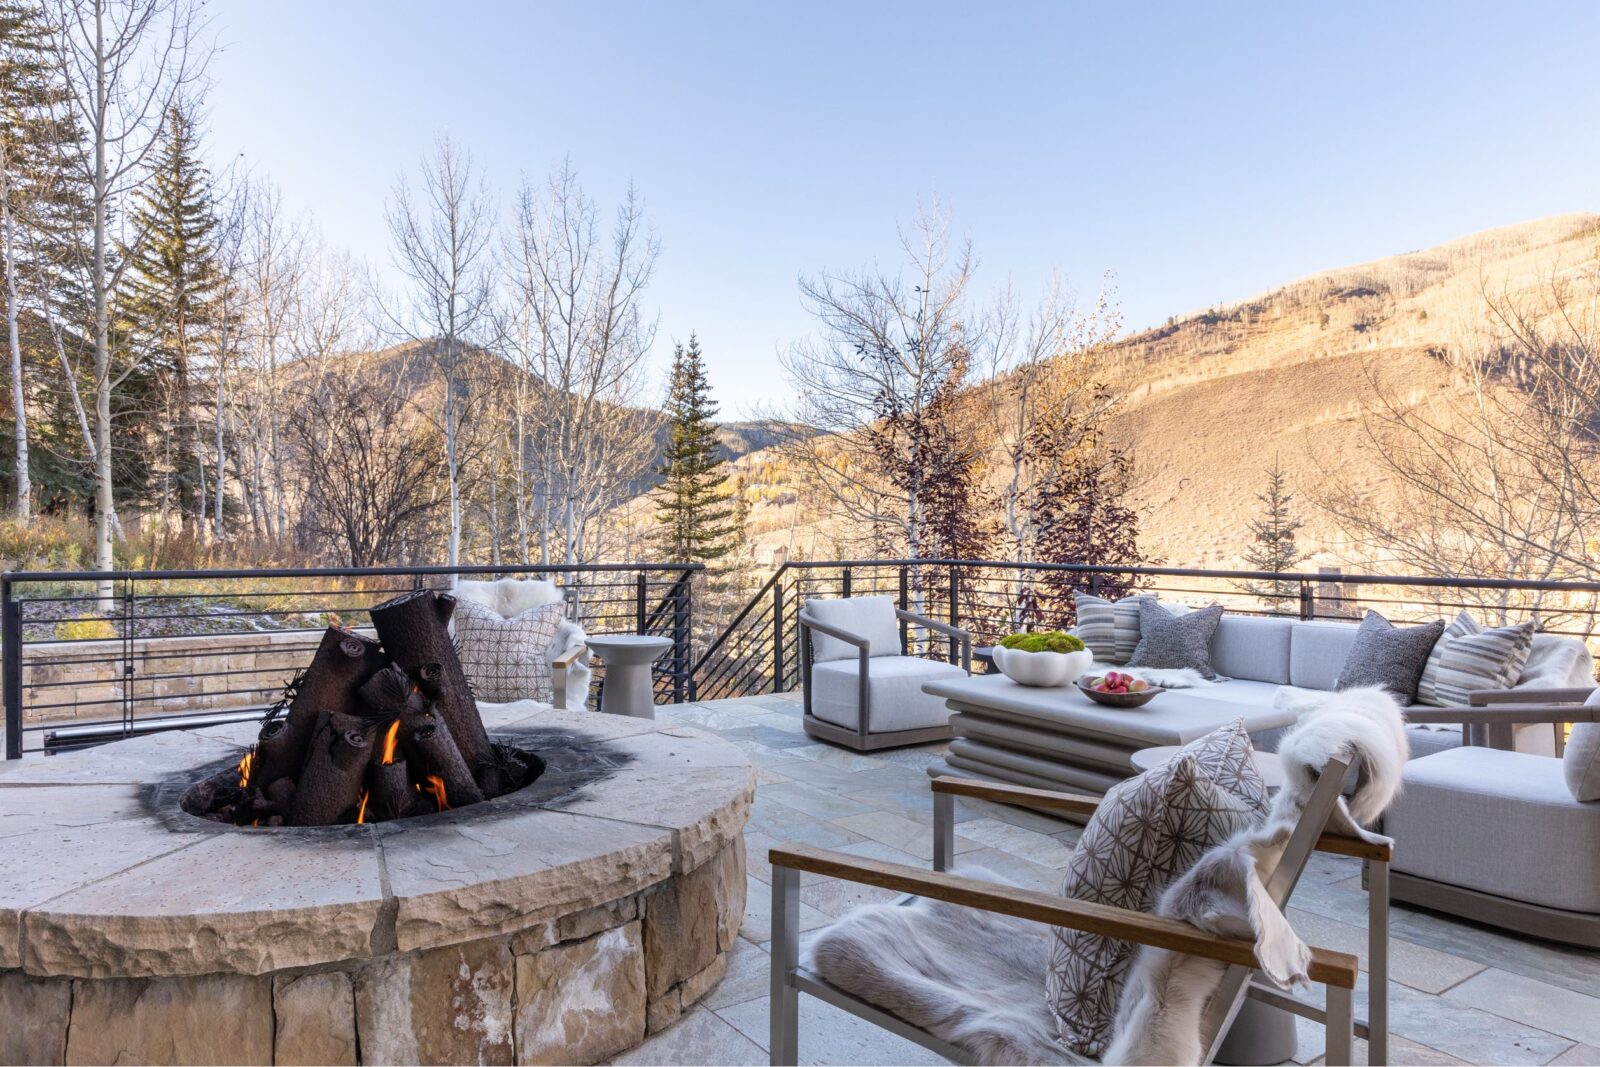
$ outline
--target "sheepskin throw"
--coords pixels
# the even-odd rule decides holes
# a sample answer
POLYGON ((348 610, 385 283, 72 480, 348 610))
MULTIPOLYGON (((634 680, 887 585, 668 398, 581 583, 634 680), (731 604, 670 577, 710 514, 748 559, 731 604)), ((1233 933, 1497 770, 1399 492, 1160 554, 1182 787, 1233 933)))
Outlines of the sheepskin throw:
MULTIPOLYGON (((819 932, 803 952, 802 964, 835 986, 970 1052, 979 1064, 1059 1064, 1070 1060, 1056 1039, 1055 1019, 1043 1001, 1043 978, 1049 947, 1049 929, 1033 922, 922 897, 903 903, 872 904, 857 908, 819 932)), ((956 867, 951 874, 1009 885, 1008 880, 979 867, 956 867)))
POLYGON ((1211 666, 1210 645, 1223 614, 1222 606, 1214 605, 1177 616, 1153 599, 1140 604, 1140 640, 1126 663, 1131 670, 1142 668, 1193 670, 1209 680, 1218 677, 1211 666))
MULTIPOLYGON (((1348 803, 1340 797, 1324 828, 1374 842, 1388 842, 1360 825, 1374 821, 1397 796, 1409 750, 1401 712, 1393 697, 1380 688, 1361 688, 1330 695, 1281 740, 1278 751, 1286 777, 1264 825, 1241 831, 1202 858, 1163 894, 1156 913, 1189 922, 1216 935, 1252 938, 1265 975, 1280 986, 1307 984, 1310 955, 1265 887, 1267 879, 1276 868, 1325 767, 1331 759, 1357 764, 1357 783, 1348 803)), ((1226 970, 1221 963, 1145 946, 1138 952, 1116 1015, 1115 1036, 1104 1057, 1108 1064, 1198 1064, 1202 1055, 1201 1014, 1226 970)))
MULTIPOLYGON (((1069 861, 1061 895, 1138 911, 1150 912, 1163 888, 1195 863, 1206 850, 1263 819, 1268 809, 1268 795, 1251 757, 1250 742, 1242 720, 1238 720, 1185 746, 1165 765, 1112 787, 1086 826, 1069 861)), ((1115 1008, 1134 949, 1129 943, 1065 928, 1056 928, 1046 981, 1047 1001, 1057 1015, 1060 1040, 1076 1054, 1099 1057, 1110 1037, 1115 1008)))
POLYGON ((553 674, 549 661, 550 651, 564 619, 564 604, 554 603, 532 608, 506 619, 491 609, 471 601, 459 600, 452 619, 462 667, 476 699, 491 702, 530 699, 548 703, 553 699, 553 674))
POLYGON ((1431 651, 1442 635, 1445 627, 1442 620, 1398 629, 1377 611, 1368 610, 1359 627, 1335 685, 1337 690, 1376 686, 1386 689, 1402 704, 1409 705, 1415 701, 1422 674, 1431 651))
POLYGON ((1115 601, 1084 593, 1074 593, 1077 623, 1073 631, 1094 654, 1095 660, 1118 665, 1126 663, 1140 641, 1140 612, 1142 603, 1157 600, 1153 594, 1138 594, 1115 601))

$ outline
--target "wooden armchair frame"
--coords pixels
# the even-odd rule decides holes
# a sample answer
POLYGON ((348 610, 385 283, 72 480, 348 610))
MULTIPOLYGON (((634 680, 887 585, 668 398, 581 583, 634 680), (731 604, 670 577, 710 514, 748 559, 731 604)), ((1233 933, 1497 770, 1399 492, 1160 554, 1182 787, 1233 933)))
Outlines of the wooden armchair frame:
MULTIPOLYGON (((948 724, 910 729, 872 733, 870 725, 870 652, 868 639, 837 626, 821 622, 803 610, 798 614, 803 698, 803 726, 807 734, 861 751, 947 740, 953 735, 948 724), (857 703, 859 712, 855 730, 817 718, 812 712, 812 671, 814 660, 811 636, 813 630, 850 645, 858 651, 857 703)), ((963 667, 970 675, 973 643, 970 633, 956 626, 897 608, 895 614, 900 622, 939 633, 957 642, 963 667)), ((906 654, 902 643, 901 654, 906 654)))
MULTIPOLYGON (((933 781, 935 813, 935 871, 929 871, 796 844, 772 848, 772 951, 770 1063, 798 1063, 798 995, 804 991, 961 1064, 973 1062, 968 1052, 831 985, 799 964, 799 875, 807 873, 859 883, 1200 956, 1228 964, 1219 989, 1206 1008, 1202 1026, 1203 1062, 1210 1063, 1247 995, 1324 1024, 1327 1037, 1326 1062, 1333 1066, 1350 1064, 1354 1035, 1367 1036, 1372 1064, 1386 1063, 1386 1025, 1358 1027, 1353 1014, 1353 994, 1360 965, 1354 955, 1313 948, 1310 979, 1327 987, 1326 1009, 1299 1001, 1280 990, 1249 981, 1258 963, 1252 942, 1217 936, 1169 918, 951 875, 946 871, 954 855, 954 799, 964 796, 1060 814, 1091 815, 1100 802, 1095 798, 944 777, 933 781)), ((1391 850, 1323 833, 1349 766, 1329 761, 1267 887, 1274 900, 1283 907, 1314 849, 1363 856, 1379 854, 1386 871, 1391 850)), ((1372 971, 1372 987, 1387 986, 1386 972, 1372 971)))

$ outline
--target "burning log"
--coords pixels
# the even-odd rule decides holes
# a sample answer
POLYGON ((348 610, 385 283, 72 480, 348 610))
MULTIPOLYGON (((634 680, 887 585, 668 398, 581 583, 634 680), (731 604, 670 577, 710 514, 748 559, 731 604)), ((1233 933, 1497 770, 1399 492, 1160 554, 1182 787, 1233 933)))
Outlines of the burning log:
POLYGON ((363 789, 363 782, 372 754, 371 736, 362 720, 352 715, 323 713, 319 720, 285 820, 289 826, 329 825, 340 821, 345 814, 358 805, 363 789))
POLYGON ((489 757, 489 739, 446 627, 454 610, 455 598, 429 590, 416 590, 392 599, 371 609, 370 616, 383 646, 395 664, 413 678, 425 680, 440 717, 470 773, 489 757))
POLYGON ((348 713, 352 710, 355 693, 385 662, 378 643, 337 627, 328 627, 310 664, 295 682, 285 716, 265 723, 256 752, 256 764, 250 776, 251 781, 271 784, 281 777, 299 775, 317 726, 319 712, 348 713))
POLYGON ((443 719, 437 713, 436 703, 422 719, 413 718, 409 725, 411 743, 417 754, 425 789, 427 778, 434 777, 441 780, 444 793, 438 800, 440 809, 481 802, 483 795, 464 756, 443 719))

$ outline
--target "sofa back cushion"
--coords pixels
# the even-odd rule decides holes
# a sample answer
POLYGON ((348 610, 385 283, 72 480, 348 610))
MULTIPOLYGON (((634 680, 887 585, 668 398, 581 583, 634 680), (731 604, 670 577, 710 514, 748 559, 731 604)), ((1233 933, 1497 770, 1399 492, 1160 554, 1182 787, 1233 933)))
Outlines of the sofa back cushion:
MULTIPOLYGON (((869 596, 834 599, 810 598, 805 602, 804 613, 818 621, 868 640, 870 656, 899 656, 902 651, 895 598, 888 596, 869 596)), ((811 631, 814 662, 823 662, 855 658, 859 655, 856 647, 817 631, 811 631)))
POLYGON ((1221 676, 1285 685, 1290 683, 1290 657, 1291 635, 1295 620, 1223 614, 1211 645, 1211 666, 1221 676))
MULTIPOLYGON (((1600 723, 1580 723, 1572 726, 1563 758, 1563 769, 1566 783, 1574 798, 1581 802, 1600 801, 1600 723)), ((1600 689, 1596 689, 1585 702, 1590 708, 1600 704, 1600 689)))
POLYGON ((1290 684, 1302 688, 1333 691, 1358 630, 1354 624, 1328 621, 1308 621, 1292 623, 1290 642, 1290 684))

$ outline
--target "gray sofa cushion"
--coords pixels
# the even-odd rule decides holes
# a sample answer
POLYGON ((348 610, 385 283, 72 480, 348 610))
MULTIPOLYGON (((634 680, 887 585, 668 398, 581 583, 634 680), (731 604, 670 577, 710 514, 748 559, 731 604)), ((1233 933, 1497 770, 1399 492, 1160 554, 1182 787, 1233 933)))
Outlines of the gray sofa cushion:
POLYGON ((1368 610, 1357 630, 1357 634, 1334 687, 1338 690, 1370 686, 1383 687, 1403 705, 1415 702, 1418 684, 1430 653, 1445 628, 1442 620, 1405 628, 1396 627, 1376 611, 1368 610))
POLYGON ((1245 679, 1282 685, 1290 683, 1290 643, 1294 620, 1283 618, 1269 618, 1223 614, 1211 644, 1211 665, 1217 673, 1230 678, 1245 679))
POLYGON ((1407 763, 1402 794, 1384 818, 1384 832, 1396 839, 1393 867, 1398 872, 1547 907, 1591 913, 1600 912, 1600 805, 1576 802, 1563 779, 1561 760, 1481 747, 1459 747, 1407 763))
POLYGON ((1333 691, 1350 648, 1355 639, 1357 627, 1351 624, 1325 621, 1295 622, 1292 627, 1290 647, 1290 684, 1302 688, 1333 691))
MULTIPOLYGON (((966 673, 961 667, 946 662, 907 656, 877 656, 870 659, 868 675, 870 708, 868 729, 873 733, 946 725, 950 712, 943 699, 923 692, 922 683, 938 678, 965 677, 966 673)), ((858 660, 838 660, 814 664, 812 671, 812 714, 819 719, 854 730, 859 724, 858 660)))
POLYGON ((1216 605, 1177 616, 1154 600, 1146 600, 1140 604, 1140 640, 1126 664, 1129 668, 1176 669, 1195 670, 1205 678, 1216 678, 1210 657, 1211 642, 1223 614, 1222 606, 1216 605))
MULTIPOLYGON (((1579 723, 1572 726, 1563 760, 1564 777, 1573 798, 1581 802, 1600 801, 1600 723, 1579 723)), ((1585 700, 1586 707, 1600 705, 1600 688, 1585 700)))

